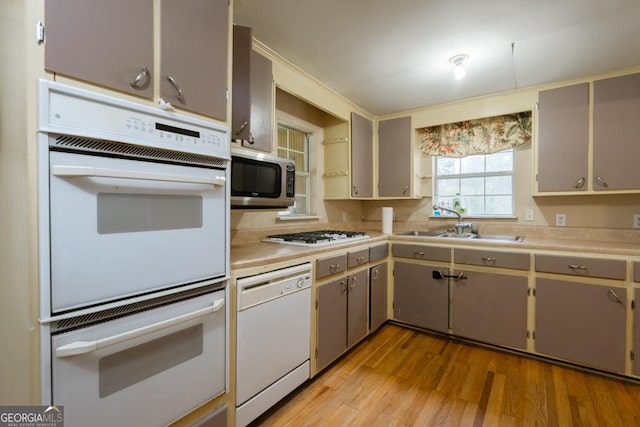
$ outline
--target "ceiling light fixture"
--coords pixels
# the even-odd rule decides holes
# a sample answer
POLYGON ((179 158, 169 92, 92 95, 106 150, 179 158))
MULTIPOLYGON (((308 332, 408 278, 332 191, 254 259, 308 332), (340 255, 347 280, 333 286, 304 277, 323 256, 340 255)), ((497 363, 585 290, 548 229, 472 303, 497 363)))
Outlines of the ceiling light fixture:
POLYGON ((454 78, 457 80, 464 78, 466 74, 466 71, 464 67, 464 62, 470 57, 465 54, 459 54, 450 58, 449 61, 450 63, 454 64, 454 78))

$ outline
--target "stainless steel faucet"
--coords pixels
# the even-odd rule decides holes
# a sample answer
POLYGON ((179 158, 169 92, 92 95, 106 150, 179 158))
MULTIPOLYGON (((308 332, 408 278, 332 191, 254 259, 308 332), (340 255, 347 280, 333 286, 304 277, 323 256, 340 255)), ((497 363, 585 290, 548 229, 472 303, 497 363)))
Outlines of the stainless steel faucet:
POLYGON ((473 224, 468 222, 463 222, 463 217, 461 213, 455 210, 436 204, 433 205, 433 210, 443 210, 454 214, 458 217, 458 221, 455 225, 456 234, 463 234, 466 228, 471 228, 473 224))

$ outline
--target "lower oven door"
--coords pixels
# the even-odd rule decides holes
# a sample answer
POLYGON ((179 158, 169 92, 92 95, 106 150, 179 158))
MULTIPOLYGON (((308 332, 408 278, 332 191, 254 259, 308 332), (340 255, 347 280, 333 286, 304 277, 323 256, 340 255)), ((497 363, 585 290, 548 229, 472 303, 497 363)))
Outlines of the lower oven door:
POLYGON ((158 163, 52 151, 50 155, 50 236, 52 313, 57 313, 207 279, 226 276, 226 207, 225 170, 158 163))
POLYGON ((52 336, 52 405, 64 405, 66 425, 72 426, 165 425, 219 394, 225 391, 225 290, 209 294, 96 325, 52 336))

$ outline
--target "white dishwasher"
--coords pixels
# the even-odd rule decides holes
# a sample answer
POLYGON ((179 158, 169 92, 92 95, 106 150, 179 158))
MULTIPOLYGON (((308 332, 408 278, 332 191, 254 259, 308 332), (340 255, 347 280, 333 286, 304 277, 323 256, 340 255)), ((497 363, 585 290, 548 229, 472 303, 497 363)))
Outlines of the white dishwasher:
POLYGON ((236 283, 237 294, 236 387, 236 426, 245 426, 284 397, 309 378, 311 296, 311 264, 307 263, 300 265, 240 279, 236 283))

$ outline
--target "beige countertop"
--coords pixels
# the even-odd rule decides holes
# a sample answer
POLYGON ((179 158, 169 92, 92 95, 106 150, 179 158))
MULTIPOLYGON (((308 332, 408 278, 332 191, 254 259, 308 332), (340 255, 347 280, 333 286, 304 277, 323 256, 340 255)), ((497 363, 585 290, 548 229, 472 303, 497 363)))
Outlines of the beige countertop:
POLYGON ((431 244, 440 246, 478 248, 486 248, 510 250, 524 250, 534 252, 566 252, 570 255, 588 256, 593 255, 608 255, 628 257, 640 257, 640 244, 635 242, 590 240, 591 239, 563 239, 548 237, 526 237, 522 242, 464 239, 455 239, 434 237, 391 235, 384 234, 378 231, 367 230, 370 239, 346 243, 340 243, 318 247, 307 247, 265 242, 250 242, 231 245, 231 269, 236 270, 283 262, 295 259, 315 256, 332 251, 365 245, 374 245, 385 241, 422 244, 431 244))

